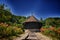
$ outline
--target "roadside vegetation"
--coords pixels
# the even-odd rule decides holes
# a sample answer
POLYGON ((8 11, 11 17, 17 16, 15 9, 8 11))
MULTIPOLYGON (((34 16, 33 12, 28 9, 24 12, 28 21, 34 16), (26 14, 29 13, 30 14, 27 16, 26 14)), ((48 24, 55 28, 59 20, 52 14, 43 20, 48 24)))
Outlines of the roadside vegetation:
POLYGON ((21 16, 12 15, 14 14, 9 11, 11 10, 5 9, 5 7, 3 3, 1 6, 0 4, 0 40, 6 40, 4 39, 8 40, 6 39, 10 40, 9 39, 11 40, 15 37, 19 36, 20 34, 24 33, 24 29, 22 24, 26 18, 27 17, 21 16))
POLYGON ((43 21, 42 19, 42 23, 43 25, 42 28, 39 30, 41 30, 41 34, 42 33, 45 35, 50 37, 54 40, 60 40, 60 18, 58 17, 51 18, 53 17, 49 18, 48 18, 43 21))

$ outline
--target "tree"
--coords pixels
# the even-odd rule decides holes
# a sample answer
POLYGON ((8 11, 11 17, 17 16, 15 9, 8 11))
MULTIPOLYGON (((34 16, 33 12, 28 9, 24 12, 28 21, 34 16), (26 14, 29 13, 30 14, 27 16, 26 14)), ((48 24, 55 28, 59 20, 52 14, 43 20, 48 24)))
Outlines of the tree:
POLYGON ((0 10, 4 10, 4 4, 1 5, 0 3, 0 10))

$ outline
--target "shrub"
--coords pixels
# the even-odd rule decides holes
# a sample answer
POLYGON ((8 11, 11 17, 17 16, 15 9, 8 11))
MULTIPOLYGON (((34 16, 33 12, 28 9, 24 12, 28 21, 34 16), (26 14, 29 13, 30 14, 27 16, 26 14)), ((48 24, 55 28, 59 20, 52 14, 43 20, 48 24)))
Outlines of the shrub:
POLYGON ((60 40, 60 28, 57 28, 52 27, 48 28, 44 28, 47 29, 42 32, 42 33, 51 37, 52 37, 53 40, 56 40, 54 39, 59 40, 60 40))
POLYGON ((9 26, 11 27, 0 26, 0 38, 9 38, 13 36, 17 36, 23 33, 23 30, 21 28, 15 27, 9 26))

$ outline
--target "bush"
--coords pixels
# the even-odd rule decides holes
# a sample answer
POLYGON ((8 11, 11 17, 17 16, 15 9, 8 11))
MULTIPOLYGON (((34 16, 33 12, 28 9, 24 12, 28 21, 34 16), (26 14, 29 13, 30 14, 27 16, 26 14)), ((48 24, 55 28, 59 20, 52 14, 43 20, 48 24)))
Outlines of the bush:
POLYGON ((54 30, 51 30, 51 28, 49 29, 50 28, 45 28, 47 29, 42 32, 45 36, 46 35, 52 37, 53 40, 56 40, 54 39, 59 40, 60 40, 60 28, 54 28, 54 30))
POLYGON ((23 33, 23 30, 21 28, 15 27, 11 27, 13 26, 8 27, 0 26, 0 38, 9 38, 13 36, 17 36, 23 33))
POLYGON ((51 26, 49 25, 45 25, 47 26, 43 26, 43 28, 49 28, 51 26))
POLYGON ((54 31, 50 30, 46 30, 45 29, 44 34, 47 35, 53 36, 54 35, 54 31))

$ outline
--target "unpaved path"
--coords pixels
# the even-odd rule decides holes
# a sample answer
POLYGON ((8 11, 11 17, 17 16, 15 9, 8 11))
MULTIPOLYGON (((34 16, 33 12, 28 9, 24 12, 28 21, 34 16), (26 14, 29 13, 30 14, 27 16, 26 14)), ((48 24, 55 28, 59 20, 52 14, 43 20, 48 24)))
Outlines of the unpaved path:
MULTIPOLYGON (((40 33, 30 33, 28 37, 27 38, 27 39, 24 39, 27 40, 28 39, 29 40, 53 40, 51 38, 44 35, 40 33)), ((18 38, 14 39, 15 40, 22 40, 21 37, 16 37, 18 38)), ((23 34, 22 36, 24 36, 23 34)))
MULTIPOLYGON (((26 32, 25 34, 25 37, 24 36, 24 34, 20 36, 23 36, 22 38, 25 38, 26 37, 27 33, 28 33, 29 36, 24 40, 28 40, 26 39, 31 40, 35 40, 33 39, 38 40, 53 40, 51 38, 46 36, 39 32, 31 32, 30 31, 26 32)), ((13 40, 23 40, 20 38, 22 37, 17 37, 17 38, 13 40)))
POLYGON ((41 40, 52 40, 52 38, 46 36, 41 33, 37 32, 39 33, 34 33, 36 34, 38 39, 41 40))

